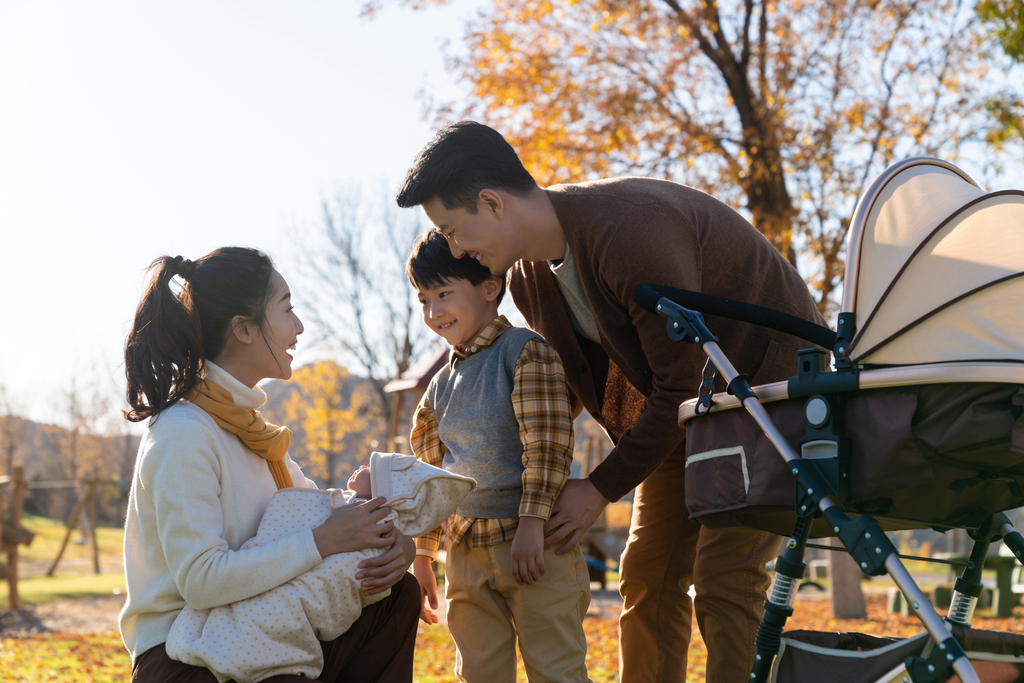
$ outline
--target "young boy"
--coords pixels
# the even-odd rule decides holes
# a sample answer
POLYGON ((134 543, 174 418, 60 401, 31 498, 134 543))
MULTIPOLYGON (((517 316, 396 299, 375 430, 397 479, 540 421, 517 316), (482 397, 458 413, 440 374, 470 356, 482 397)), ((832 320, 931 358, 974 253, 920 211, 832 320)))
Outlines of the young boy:
MULTIPOLYGON (((495 683, 515 680, 517 636, 529 681, 588 682, 585 663, 586 643, 581 624, 590 602, 589 579, 581 549, 558 556, 544 546, 543 525, 568 476, 573 450, 572 415, 562 365, 556 353, 537 333, 511 326, 497 311, 506 283, 472 258, 454 259, 444 236, 432 230, 415 243, 405 271, 418 293, 425 324, 452 347, 448 363, 433 377, 416 411, 411 438, 413 453, 423 461, 475 479, 478 487, 464 499, 447 524, 448 551, 445 566, 448 625, 457 648, 455 675, 467 683, 495 683)), ((412 568, 430 608, 437 608, 436 583, 431 564, 439 544, 440 530, 417 539, 418 555, 412 568)), ((423 621, 437 623, 434 614, 424 606, 423 621)))

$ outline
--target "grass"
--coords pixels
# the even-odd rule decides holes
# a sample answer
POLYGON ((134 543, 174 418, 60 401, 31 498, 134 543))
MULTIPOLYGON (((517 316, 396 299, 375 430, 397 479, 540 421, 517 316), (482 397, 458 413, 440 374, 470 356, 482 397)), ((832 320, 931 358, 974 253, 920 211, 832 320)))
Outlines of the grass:
MULTIPOLYGON (((66 533, 66 528, 61 521, 37 515, 25 514, 22 525, 36 534, 31 545, 18 547, 19 571, 18 593, 23 604, 41 604, 49 601, 108 595, 125 592, 125 580, 121 566, 123 530, 119 528, 100 527, 97 531, 101 569, 106 572, 98 575, 93 573, 92 543, 79 544, 80 532, 74 532, 64 552, 56 574, 50 578, 44 575, 57 554, 66 533)), ((8 603, 9 589, 6 581, 0 581, 0 610, 8 603)))
MULTIPOLYGON (((56 575, 52 577, 43 576, 57 554, 67 530, 61 521, 36 515, 25 515, 22 524, 36 534, 31 545, 18 547, 20 579, 17 585, 22 605, 124 593, 126 580, 120 567, 123 533, 120 528, 101 527, 97 531, 101 567, 107 573, 93 574, 92 544, 79 544, 80 532, 74 532, 65 550, 56 575)), ((15 681, 20 683, 53 682, 82 683, 112 683, 130 678, 130 660, 118 633, 73 634, 69 633, 47 633, 14 638, 0 637, 0 682, 15 681)), ((7 581, 0 581, 0 613, 7 609, 9 594, 7 581)))
MULTIPOLYGON (((53 601, 116 594, 122 594, 125 590, 125 579, 122 572, 102 574, 58 574, 52 577, 36 577, 18 581, 18 593, 22 604, 40 604, 53 601)), ((9 591, 7 581, 0 583, 0 605, 7 605, 9 591)))
MULTIPOLYGON (((22 520, 22 526, 37 534, 30 546, 19 546, 19 559, 30 562, 51 562, 56 557, 66 533, 66 528, 62 521, 37 515, 25 514, 22 520)), ((119 563, 123 545, 123 528, 100 527, 97 531, 101 567, 112 562, 119 563)), ((81 537, 81 531, 75 530, 72 535, 62 557, 62 561, 88 560, 91 568, 92 558, 92 543, 81 544, 77 542, 81 537)))

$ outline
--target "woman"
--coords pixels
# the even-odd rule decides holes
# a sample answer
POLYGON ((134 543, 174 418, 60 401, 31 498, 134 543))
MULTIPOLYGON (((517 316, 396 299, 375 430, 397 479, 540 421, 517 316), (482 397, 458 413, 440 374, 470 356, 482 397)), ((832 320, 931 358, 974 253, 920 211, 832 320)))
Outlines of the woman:
MULTIPOLYGON (((257 410, 267 398, 256 384, 264 378, 288 379, 292 374, 290 353, 304 328, 292 308, 288 285, 263 252, 244 248, 221 248, 196 261, 164 256, 152 263, 154 273, 140 303, 125 349, 129 421, 149 420, 137 458, 126 522, 124 553, 128 598, 120 617, 121 636, 132 657, 132 682, 216 681, 212 671, 170 660, 163 646, 174 618, 186 604, 200 609, 233 603, 276 587, 319 564, 327 555, 370 548, 390 548, 379 556, 361 563, 363 584, 371 594, 392 588, 391 596, 367 608, 349 631, 334 641, 322 643, 325 664, 319 681, 410 682, 420 594, 415 579, 406 572, 415 555, 414 543, 383 519, 389 512, 382 497, 338 509, 322 526, 243 551, 239 547, 255 534, 268 501, 278 489, 292 486, 315 487, 287 454, 291 431, 265 422, 257 410), (177 293, 171 287, 174 275, 182 281, 177 293)), ((281 683, 309 680, 298 676, 277 676, 265 680, 281 683)))

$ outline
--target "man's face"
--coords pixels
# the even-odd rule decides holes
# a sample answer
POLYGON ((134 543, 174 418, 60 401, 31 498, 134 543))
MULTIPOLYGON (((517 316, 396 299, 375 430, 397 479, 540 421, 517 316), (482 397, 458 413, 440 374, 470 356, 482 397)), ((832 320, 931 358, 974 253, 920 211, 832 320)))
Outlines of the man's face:
MULTIPOLYGON (((436 228, 446 237, 453 255, 457 258, 467 257, 476 259, 496 275, 503 275, 519 258, 515 253, 509 238, 511 227, 500 206, 478 199, 477 213, 473 214, 464 208, 447 209, 436 195, 423 205, 426 215, 436 228)), ((485 190, 482 195, 489 192, 485 190)))

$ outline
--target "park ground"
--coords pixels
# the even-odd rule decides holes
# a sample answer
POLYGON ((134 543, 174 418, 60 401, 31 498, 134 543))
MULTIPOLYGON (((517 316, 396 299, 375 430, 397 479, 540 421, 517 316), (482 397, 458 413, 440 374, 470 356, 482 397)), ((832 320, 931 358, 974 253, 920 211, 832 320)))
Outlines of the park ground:
MULTIPOLYGON (((46 518, 28 517, 25 525, 37 533, 34 543, 20 553, 23 580, 19 589, 24 609, 11 612, 5 583, 0 589, 0 683, 13 682, 101 683, 128 680, 131 666, 117 632, 117 614, 124 600, 124 583, 120 560, 121 535, 119 529, 99 529, 101 574, 94 574, 91 547, 71 541, 53 578, 45 576, 66 530, 62 526, 46 518)), ((868 617, 863 620, 832 620, 829 602, 819 590, 804 590, 787 628, 835 631, 850 631, 895 636, 912 636, 922 631, 915 619, 887 612, 885 584, 876 579, 865 584, 868 617)), ((614 590, 600 591, 595 584, 594 600, 584 623, 589 645, 588 668, 594 683, 617 682, 618 611, 622 604, 614 590)), ((414 679, 420 683, 439 683, 453 680, 454 649, 444 627, 420 625, 414 679)), ((1016 607, 1012 618, 998 619, 981 610, 973 626, 989 630, 1024 633, 1024 607, 1016 607)), ((707 651, 698 633, 694 633, 687 683, 703 683, 707 651)), ((520 664, 519 680, 526 681, 520 664)), ((945 576, 933 574, 938 583, 945 576)))

